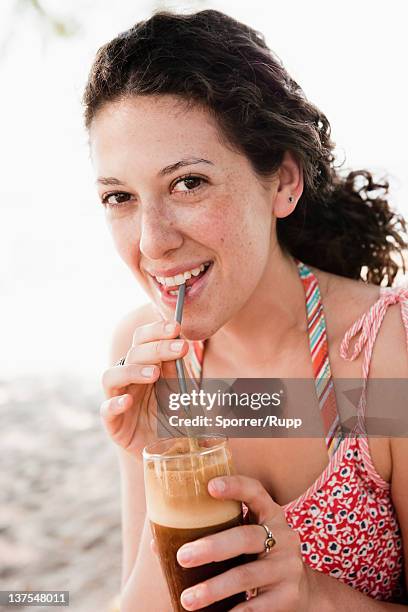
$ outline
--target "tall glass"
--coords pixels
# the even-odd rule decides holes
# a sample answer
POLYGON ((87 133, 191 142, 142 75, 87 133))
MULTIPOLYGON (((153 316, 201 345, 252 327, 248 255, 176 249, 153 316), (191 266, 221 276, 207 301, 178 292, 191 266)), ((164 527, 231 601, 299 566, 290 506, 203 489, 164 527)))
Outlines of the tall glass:
MULTIPOLYGON (((188 438, 171 438, 159 440, 143 450, 144 470, 147 512, 158 548, 160 561, 169 588, 174 611, 181 612, 185 610, 181 604, 180 597, 183 590, 232 568, 249 560, 249 556, 243 555, 224 561, 211 563, 194 568, 184 568, 179 565, 176 556, 177 551, 183 544, 211 534, 243 524, 242 506, 240 502, 217 500, 210 496, 207 489, 207 483, 213 477, 233 474, 233 467, 231 455, 225 436, 197 437, 198 446, 192 446, 188 438)), ((202 609, 213 612, 222 612, 230 609, 239 603, 245 601, 245 593, 241 593, 202 609)))

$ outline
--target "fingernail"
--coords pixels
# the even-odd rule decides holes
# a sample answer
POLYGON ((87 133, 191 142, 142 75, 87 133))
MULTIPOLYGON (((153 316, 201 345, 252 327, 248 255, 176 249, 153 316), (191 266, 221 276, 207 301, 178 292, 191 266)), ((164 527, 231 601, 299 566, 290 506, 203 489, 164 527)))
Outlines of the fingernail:
POLYGON ((174 323, 167 323, 165 326, 165 332, 166 334, 170 334, 174 332, 176 327, 174 323))
POLYGON ((188 562, 192 560, 193 556, 193 548, 190 546, 182 546, 184 547, 180 548, 177 554, 178 559, 183 562, 188 562))
POLYGON ((180 340, 182 341, 176 341, 171 343, 170 347, 172 351, 177 352, 179 352, 183 346, 184 345, 184 341, 180 340))
POLYGON ((220 492, 220 493, 225 491, 226 489, 226 483, 224 479, 222 478, 216 478, 211 481, 211 486, 215 491, 220 492))
POLYGON ((182 603, 183 605, 187 605, 189 606, 197 602, 199 593, 197 588, 193 588, 183 592, 181 596, 182 603))
POLYGON ((119 396, 121 397, 117 398, 116 402, 112 404, 112 408, 111 409, 113 414, 118 414, 122 413, 122 409, 125 402, 126 401, 124 396, 119 396))
POLYGON ((152 366, 146 366, 141 369, 141 373, 143 377, 150 378, 153 374, 155 370, 156 369, 152 366))

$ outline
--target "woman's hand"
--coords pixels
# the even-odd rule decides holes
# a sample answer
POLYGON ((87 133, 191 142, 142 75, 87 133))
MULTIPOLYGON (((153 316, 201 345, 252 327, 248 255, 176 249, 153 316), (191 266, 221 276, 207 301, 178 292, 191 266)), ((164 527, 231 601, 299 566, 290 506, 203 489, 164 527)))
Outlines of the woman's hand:
POLYGON ((155 431, 156 427, 157 403, 154 391, 154 382, 162 375, 166 378, 177 379, 175 360, 184 356, 188 351, 188 344, 186 340, 176 339, 180 332, 180 324, 174 321, 161 320, 137 327, 133 336, 132 345, 127 354, 124 365, 117 365, 106 370, 102 378, 102 383, 107 399, 102 403, 100 412, 106 431, 113 441, 140 459, 143 447, 156 439, 155 431))
POLYGON ((211 562, 224 560, 243 554, 260 553, 257 560, 237 567, 184 591, 181 597, 182 605, 189 611, 196 610, 237 593, 258 588, 258 595, 247 602, 233 608, 234 612, 246 610, 276 612, 307 612, 311 609, 310 604, 309 571, 301 556, 299 535, 288 526, 282 508, 274 502, 258 480, 238 475, 212 479, 208 486, 209 494, 218 499, 232 499, 242 501, 249 507, 251 524, 237 527, 206 537, 184 545, 178 550, 177 559, 182 567, 190 568, 211 562), (264 553, 264 544, 267 534, 261 523, 263 523, 270 529, 276 541, 269 553, 264 553))

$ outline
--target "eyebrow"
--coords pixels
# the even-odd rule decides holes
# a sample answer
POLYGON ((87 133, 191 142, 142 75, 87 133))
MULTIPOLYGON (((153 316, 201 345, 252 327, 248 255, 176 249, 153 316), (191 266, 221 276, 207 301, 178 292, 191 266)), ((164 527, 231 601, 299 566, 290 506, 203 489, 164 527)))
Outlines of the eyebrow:
MULTIPOLYGON (((203 158, 186 158, 162 168, 158 173, 158 176, 165 176, 172 173, 180 168, 191 165, 202 163, 206 163, 211 165, 215 165, 212 162, 203 158)), ((98 177, 96 182, 103 185, 125 185, 126 183, 114 177, 98 177)))

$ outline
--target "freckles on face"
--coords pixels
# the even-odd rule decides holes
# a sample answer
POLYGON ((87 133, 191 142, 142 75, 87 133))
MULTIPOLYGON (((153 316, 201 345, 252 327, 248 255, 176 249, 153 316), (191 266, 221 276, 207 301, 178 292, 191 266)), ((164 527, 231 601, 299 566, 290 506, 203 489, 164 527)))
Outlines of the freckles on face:
POLYGON ((100 197, 108 196, 109 204, 119 202, 116 194, 120 191, 119 205, 107 207, 107 219, 117 252, 144 287, 151 287, 151 279, 145 270, 175 268, 186 262, 211 260, 215 262, 204 300, 192 302, 189 307, 191 312, 199 312, 204 328, 207 316, 213 316, 212 328, 227 320, 247 299, 261 277, 267 259, 270 240, 271 212, 270 199, 256 177, 246 156, 233 151, 222 142, 219 129, 206 110, 198 107, 187 108, 172 96, 143 96, 110 103, 101 109, 94 119, 90 130, 91 152, 97 176, 104 177, 105 183, 98 186, 100 197), (162 170, 179 162, 194 159, 201 162, 178 166, 163 175, 162 170), (208 303, 212 303, 212 313, 202 312, 208 303), (105 184, 107 179, 115 179, 113 184, 105 184))

